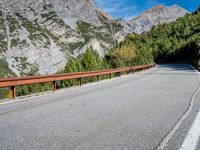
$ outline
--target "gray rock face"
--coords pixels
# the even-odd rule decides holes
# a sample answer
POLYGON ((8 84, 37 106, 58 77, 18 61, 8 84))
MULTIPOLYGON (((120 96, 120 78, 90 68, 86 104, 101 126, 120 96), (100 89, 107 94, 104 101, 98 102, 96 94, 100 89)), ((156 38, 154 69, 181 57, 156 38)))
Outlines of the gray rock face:
POLYGON ((159 23, 171 22, 182 16, 184 16, 187 11, 175 5, 170 7, 158 6, 141 14, 140 16, 129 21, 117 20, 112 19, 112 17, 104 12, 89 0, 11 0, 0 0, 0 60, 6 60, 8 66, 16 75, 21 76, 33 74, 52 74, 62 70, 66 64, 69 56, 73 56, 76 57, 84 52, 88 47, 92 47, 97 50, 100 56, 104 56, 108 49, 116 45, 116 43, 122 41, 127 34, 134 33, 142 33, 150 30, 155 25, 159 23))
POLYGON ((176 5, 170 6, 171 7, 166 7, 162 5, 158 5, 146 11, 139 16, 129 21, 129 23, 131 27, 134 32, 140 34, 149 31, 152 27, 157 25, 159 24, 168 23, 176 20, 179 18, 184 16, 187 12, 186 10, 176 5))

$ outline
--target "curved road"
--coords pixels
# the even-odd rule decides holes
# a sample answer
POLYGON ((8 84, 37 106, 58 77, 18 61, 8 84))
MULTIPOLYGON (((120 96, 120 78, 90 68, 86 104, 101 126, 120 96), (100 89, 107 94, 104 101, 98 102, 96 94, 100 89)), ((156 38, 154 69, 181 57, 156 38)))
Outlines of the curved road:
MULTIPOLYGON (((40 97, 34 97, 28 100, 0 105, 0 149, 3 150, 152 150, 157 149, 166 137, 188 109, 193 96, 199 87, 198 73, 192 67, 185 65, 160 65, 152 69, 110 80, 83 86, 75 89, 40 97)), ((168 143, 161 149, 179 149, 183 142, 199 111, 200 105, 200 94, 196 93, 197 94, 193 102, 194 105, 185 119, 170 137, 168 143)))

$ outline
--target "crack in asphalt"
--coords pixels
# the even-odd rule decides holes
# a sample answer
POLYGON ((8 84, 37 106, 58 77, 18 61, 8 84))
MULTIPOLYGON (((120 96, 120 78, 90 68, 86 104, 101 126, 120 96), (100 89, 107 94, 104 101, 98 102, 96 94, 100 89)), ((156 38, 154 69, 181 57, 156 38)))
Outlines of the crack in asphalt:
MULTIPOLYGON (((155 150, 163 150, 166 146, 167 148, 167 145, 170 140, 182 124, 187 117, 188 117, 190 113, 193 109, 193 108, 195 101, 196 97, 200 91, 200 78, 198 73, 197 76, 196 75, 198 82, 198 87, 197 89, 192 96, 188 107, 186 111, 185 113, 184 111, 184 113, 176 123, 171 129, 165 137, 163 137, 163 138, 156 149, 155 147, 155 150)), ((196 69, 195 70, 198 72, 196 69)))

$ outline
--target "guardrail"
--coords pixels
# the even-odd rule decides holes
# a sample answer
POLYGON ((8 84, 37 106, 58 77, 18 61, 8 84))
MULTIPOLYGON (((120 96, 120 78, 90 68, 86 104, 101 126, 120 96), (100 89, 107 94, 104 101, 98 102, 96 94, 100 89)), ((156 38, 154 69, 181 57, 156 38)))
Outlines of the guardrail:
POLYGON ((64 74, 60 74, 43 76, 36 76, 24 77, 6 78, 0 79, 0 88, 6 88, 10 87, 10 90, 12 94, 12 99, 16 98, 16 86, 20 86, 25 85, 43 83, 48 82, 52 82, 52 92, 56 91, 56 81, 68 80, 73 79, 77 79, 79 80, 79 84, 81 87, 82 83, 82 78, 91 77, 96 77, 97 81, 99 81, 99 77, 103 75, 109 75, 110 79, 112 76, 112 74, 118 73, 120 76, 120 73, 125 72, 127 73, 132 72, 143 69, 147 69, 150 68, 155 67, 155 64, 149 64, 151 65, 147 65, 133 66, 127 67, 114 69, 110 69, 94 71, 86 72, 81 72, 64 74))

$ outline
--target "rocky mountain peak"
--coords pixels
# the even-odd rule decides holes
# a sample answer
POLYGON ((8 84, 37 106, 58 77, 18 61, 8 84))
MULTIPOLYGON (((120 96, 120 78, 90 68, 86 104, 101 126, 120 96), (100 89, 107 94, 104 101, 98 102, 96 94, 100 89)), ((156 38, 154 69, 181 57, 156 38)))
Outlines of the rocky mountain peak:
POLYGON ((161 11, 166 8, 164 5, 157 5, 152 8, 144 12, 147 13, 153 13, 157 11, 161 11))
POLYGON ((88 47, 92 47, 103 57, 108 50, 124 39, 127 34, 136 33, 140 34, 150 30, 155 24, 174 21, 180 17, 184 16, 187 12, 185 10, 175 5, 170 7, 159 5, 151 9, 146 11, 139 16, 129 21, 114 19, 95 5, 93 1, 89 0, 11 0, 0 0, 0 61, 3 61, 7 68, 8 68, 18 76, 23 76, 31 73, 32 74, 36 73, 41 74, 51 74, 56 73, 64 68, 70 56, 77 57, 84 52, 88 47))
POLYGON ((167 6, 162 5, 158 5, 144 12, 140 15, 139 16, 134 18, 129 21, 129 23, 134 31, 139 34, 149 31, 153 26, 160 24, 171 22, 176 20, 179 18, 184 16, 184 15, 189 12, 182 8, 177 5, 167 6))

